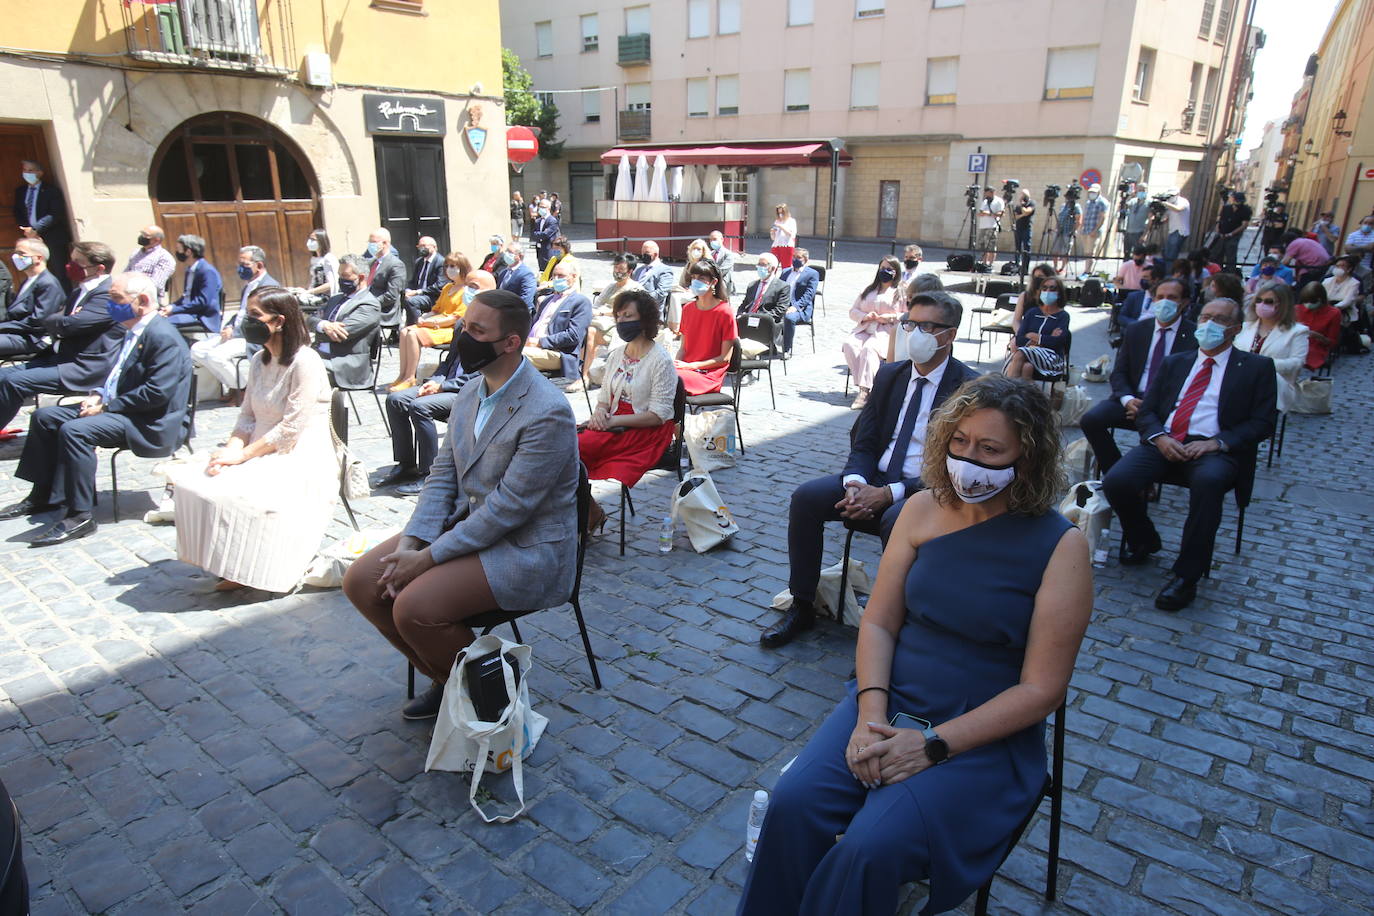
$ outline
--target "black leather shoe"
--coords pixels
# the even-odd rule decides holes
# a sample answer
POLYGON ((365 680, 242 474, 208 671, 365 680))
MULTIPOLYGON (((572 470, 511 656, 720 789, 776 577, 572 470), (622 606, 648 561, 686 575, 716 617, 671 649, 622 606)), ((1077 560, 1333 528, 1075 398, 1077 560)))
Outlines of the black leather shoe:
POLYGON ((1167 611, 1176 612, 1190 605, 1196 596, 1197 585, 1196 580, 1187 580, 1174 575, 1158 594, 1155 600, 1156 608, 1167 611))
POLYGON ((17 518, 26 517, 52 510, 57 507, 50 504, 40 504, 32 502, 28 497, 20 502, 0 510, 0 520, 9 520, 17 518))
POLYGON ((794 601, 792 607, 788 609, 779 625, 761 634, 759 643, 766 648, 779 648, 788 644, 801 634, 814 628, 815 624, 815 610, 813 604, 794 601))
POLYGON ((59 522, 29 544, 30 548, 53 546, 88 536, 97 530, 97 525, 93 518, 87 518, 69 527, 63 522, 59 522))
POLYGON ((422 720, 436 718, 442 704, 444 685, 432 682, 430 687, 426 691, 407 703, 403 710, 403 717, 408 720, 422 720))
POLYGON ((1149 561, 1150 556, 1158 552, 1163 547, 1157 533, 1152 536, 1151 541, 1141 550, 1132 550, 1124 538, 1119 553, 1119 563, 1124 566, 1132 566, 1141 565, 1149 561))
POLYGON ((405 484, 396 487, 395 492, 399 495, 405 496, 418 495, 422 490, 424 486, 424 479, 421 478, 405 484))
POLYGON ((416 468, 397 466, 394 470, 377 482, 376 487, 388 487, 411 482, 420 479, 421 476, 416 468))

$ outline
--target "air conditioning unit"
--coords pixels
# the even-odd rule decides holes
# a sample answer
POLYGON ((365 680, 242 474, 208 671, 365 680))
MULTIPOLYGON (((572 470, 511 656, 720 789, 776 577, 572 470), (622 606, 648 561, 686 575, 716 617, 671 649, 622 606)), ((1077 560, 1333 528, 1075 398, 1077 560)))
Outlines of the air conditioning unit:
POLYGON ((304 62, 304 82, 312 88, 325 89, 332 87, 332 62, 327 52, 312 52, 305 55, 304 62))

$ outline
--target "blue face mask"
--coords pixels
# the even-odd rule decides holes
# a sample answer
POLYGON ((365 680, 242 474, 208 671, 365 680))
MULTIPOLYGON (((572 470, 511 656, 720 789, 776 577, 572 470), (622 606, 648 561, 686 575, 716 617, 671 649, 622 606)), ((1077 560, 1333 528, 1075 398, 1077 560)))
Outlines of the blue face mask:
POLYGON ((462 291, 462 300, 465 305, 470 305, 478 291, 471 287, 465 286, 462 291))
POLYGON ((1155 316, 1159 323, 1167 325, 1173 322, 1177 317, 1180 311, 1179 303, 1169 299, 1163 299, 1154 301, 1153 308, 1155 316))
POLYGON ((1200 323, 1196 328, 1194 334, 1200 348, 1204 350, 1212 350, 1218 348, 1225 342, 1227 328, 1211 320, 1200 323))
POLYGON ((253 278, 254 272, 252 267, 244 265, 239 265, 237 269, 238 276, 244 281, 248 281, 253 278))
POLYGON ((569 281, 565 278, 557 277, 552 280, 552 287, 556 293, 563 293, 567 291, 570 285, 569 281))
POLYGON ((111 319, 120 323, 136 319, 136 314, 131 303, 127 302, 117 302, 111 298, 108 302, 107 307, 107 312, 111 319))
POLYGON ((501 257, 502 263, 508 266, 515 264, 516 260, 516 256, 510 252, 504 252, 501 257))
POLYGON ((501 249, 501 245, 498 243, 493 243, 489 245, 491 253, 499 252, 501 249))
POLYGON ((718 240, 710 240, 708 244, 712 250, 719 250, 721 247, 721 242, 718 240))
POLYGON ((767 278, 770 273, 770 268, 765 265, 759 265, 756 267, 759 278, 767 278))
POLYGON ((366 256, 370 258, 375 258, 380 250, 380 244, 377 242, 370 241, 366 248, 366 256))
POLYGON ((698 279, 693 279, 690 286, 693 293, 699 296, 700 295, 707 292, 711 288, 711 284, 706 281, 698 279))
POLYGON ((1147 192, 1141 191, 1136 194, 1138 200, 1145 200, 1147 196, 1147 192))
POLYGON ((1043 305, 1054 305, 1058 302, 1059 296, 1058 292, 1053 290, 1049 290, 1040 292, 1040 300, 1043 305))

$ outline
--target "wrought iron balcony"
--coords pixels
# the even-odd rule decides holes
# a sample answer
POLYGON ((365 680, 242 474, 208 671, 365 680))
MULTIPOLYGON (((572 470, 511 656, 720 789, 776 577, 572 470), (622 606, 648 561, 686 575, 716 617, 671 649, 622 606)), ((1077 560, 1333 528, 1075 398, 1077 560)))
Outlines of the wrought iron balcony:
POLYGON ((176 65, 289 74, 298 70, 300 61, 296 50, 288 0, 196 0, 135 0, 129 4, 120 4, 130 56, 140 60, 176 65))
POLYGON ((618 44, 618 63, 622 66, 634 66, 648 63, 650 59, 650 35, 646 33, 619 35, 618 44))
POLYGON ((647 140, 651 138, 651 110, 620 110, 618 121, 618 139, 623 141, 634 140, 647 140))

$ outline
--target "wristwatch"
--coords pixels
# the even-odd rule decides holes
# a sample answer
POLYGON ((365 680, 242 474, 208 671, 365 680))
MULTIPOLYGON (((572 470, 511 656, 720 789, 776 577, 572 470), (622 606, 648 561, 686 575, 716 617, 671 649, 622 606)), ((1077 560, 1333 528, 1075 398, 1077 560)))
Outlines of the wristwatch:
POLYGON ((925 739, 925 752, 931 763, 937 765, 946 762, 949 756, 948 746, 944 739, 939 736, 933 726, 922 731, 925 739))

